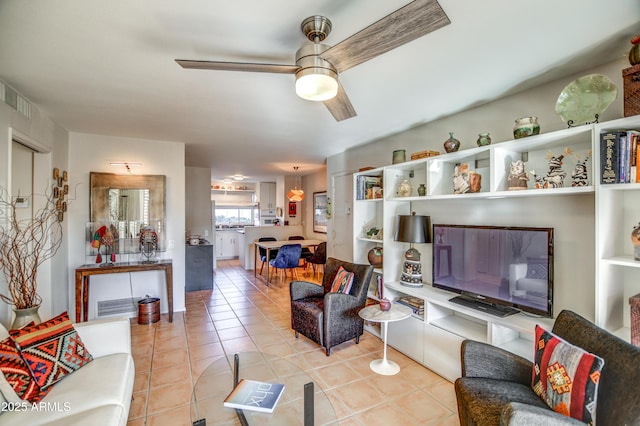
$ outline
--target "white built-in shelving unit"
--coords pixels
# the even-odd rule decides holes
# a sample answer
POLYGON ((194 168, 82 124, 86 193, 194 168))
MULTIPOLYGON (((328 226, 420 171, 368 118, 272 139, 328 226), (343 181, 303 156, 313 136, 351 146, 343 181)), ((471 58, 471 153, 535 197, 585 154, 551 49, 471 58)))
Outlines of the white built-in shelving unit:
MULTIPOLYGON (((640 262, 633 259, 633 248, 630 237, 633 227, 640 222, 640 183, 620 184, 601 184, 597 180, 596 185, 596 314, 596 323, 626 340, 630 340, 630 324, 629 297, 640 293, 640 262)), ((640 115, 597 124, 594 131, 594 144, 598 144, 600 134, 610 131, 640 129, 640 115)), ((596 165, 600 162, 598 148, 595 157, 596 165)))
MULTIPOLYGON (((382 245, 384 252, 382 274, 385 285, 384 296, 393 300, 408 294, 425 300, 424 315, 389 324, 388 341, 390 345, 448 379, 453 380, 460 375, 460 344, 465 339, 473 339, 501 347, 527 358, 532 359, 535 323, 551 329, 554 319, 536 317, 522 313, 502 318, 449 302, 455 294, 434 288, 428 283, 430 276, 423 267, 424 286, 420 288, 405 287, 399 283, 403 253, 409 246, 393 241, 397 217, 422 208, 428 210, 444 204, 448 207, 460 204, 468 208, 470 201, 486 207, 489 199, 502 199, 500 206, 528 203, 556 209, 558 217, 569 215, 576 198, 584 196, 589 209, 583 214, 594 220, 595 229, 584 229, 577 242, 584 241, 595 247, 595 264, 567 265, 565 259, 556 259, 556 276, 566 277, 569 268, 593 268, 595 276, 591 284, 581 287, 596 295, 588 295, 584 311, 595 312, 596 324, 629 341, 629 297, 640 292, 640 261, 634 261, 630 233, 640 220, 640 183, 628 184, 601 185, 599 181, 600 163, 599 153, 600 133, 613 130, 640 129, 640 115, 603 123, 589 124, 534 136, 387 166, 354 174, 354 194, 358 194, 357 185, 359 175, 382 177, 383 198, 368 200, 354 200, 354 262, 367 263, 367 253, 373 247, 382 245), (535 189, 532 177, 527 190, 509 191, 507 186, 510 164, 518 160, 525 161, 527 171, 535 170, 539 176, 546 174, 548 167, 547 153, 559 154, 569 147, 574 153, 564 159, 566 175, 563 188, 535 189), (469 168, 482 176, 481 191, 476 193, 453 194, 452 178, 456 165, 467 163, 469 168), (578 158, 583 159, 588 155, 592 156, 588 163, 589 186, 571 187, 571 172, 578 158), (407 178, 414 185, 411 196, 401 197, 396 193, 399 183, 407 178), (382 240, 366 238, 365 230, 373 226, 383 229, 382 240), (417 186, 422 183, 428 188, 425 196, 417 196, 417 186)), ((570 293, 576 290, 559 288, 569 284, 570 278, 555 281, 556 293, 570 293)), ((526 227, 532 219, 524 217, 521 224, 526 227)), ((572 221, 572 217, 562 217, 566 221, 572 221)))

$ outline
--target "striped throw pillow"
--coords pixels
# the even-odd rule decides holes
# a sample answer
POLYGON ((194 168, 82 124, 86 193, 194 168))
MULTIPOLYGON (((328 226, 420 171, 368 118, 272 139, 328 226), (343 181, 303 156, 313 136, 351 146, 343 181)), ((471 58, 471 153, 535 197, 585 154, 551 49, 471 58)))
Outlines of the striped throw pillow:
POLYGON ((334 279, 331 288, 331 292, 338 293, 343 293, 348 294, 352 286, 354 278, 354 273, 346 271, 342 266, 340 266, 334 279))

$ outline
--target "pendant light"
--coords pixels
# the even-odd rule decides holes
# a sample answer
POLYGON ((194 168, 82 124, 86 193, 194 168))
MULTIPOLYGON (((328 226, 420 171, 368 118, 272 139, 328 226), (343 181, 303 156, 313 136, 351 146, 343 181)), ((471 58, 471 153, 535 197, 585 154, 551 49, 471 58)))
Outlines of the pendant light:
MULTIPOLYGON (((299 177, 297 175, 296 178, 296 183, 294 186, 294 188, 289 190, 287 194, 289 201, 294 202, 300 202, 304 200, 304 192, 302 189, 298 189, 298 185, 297 185, 299 177)), ((294 172, 298 173, 297 172, 299 168, 298 166, 294 166, 294 172)))

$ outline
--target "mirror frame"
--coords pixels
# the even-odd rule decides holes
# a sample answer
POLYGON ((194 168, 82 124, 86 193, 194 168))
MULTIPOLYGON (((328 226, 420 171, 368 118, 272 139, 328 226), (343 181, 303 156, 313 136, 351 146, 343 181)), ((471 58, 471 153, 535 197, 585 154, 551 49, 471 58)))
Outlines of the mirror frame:
POLYGON ((165 221, 166 175, 126 175, 110 173, 90 172, 90 222, 109 222, 109 189, 113 188, 126 189, 150 189, 150 201, 149 218, 155 220, 165 221))

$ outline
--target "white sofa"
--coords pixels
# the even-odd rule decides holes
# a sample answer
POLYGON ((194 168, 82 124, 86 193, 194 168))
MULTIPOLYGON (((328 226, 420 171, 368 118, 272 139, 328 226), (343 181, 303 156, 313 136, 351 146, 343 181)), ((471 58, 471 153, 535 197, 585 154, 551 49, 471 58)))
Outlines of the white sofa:
MULTIPOLYGON (((105 426, 118 425, 125 426, 127 422, 133 389, 135 372, 131 349, 130 324, 128 318, 117 318, 73 324, 88 350, 94 358, 91 362, 54 384, 52 389, 44 399, 30 407, 23 405, 11 411, 4 411, 0 416, 0 425, 5 426, 65 425, 92 425, 105 426)), ((7 330, 0 324, 0 340, 8 336, 7 330)))

